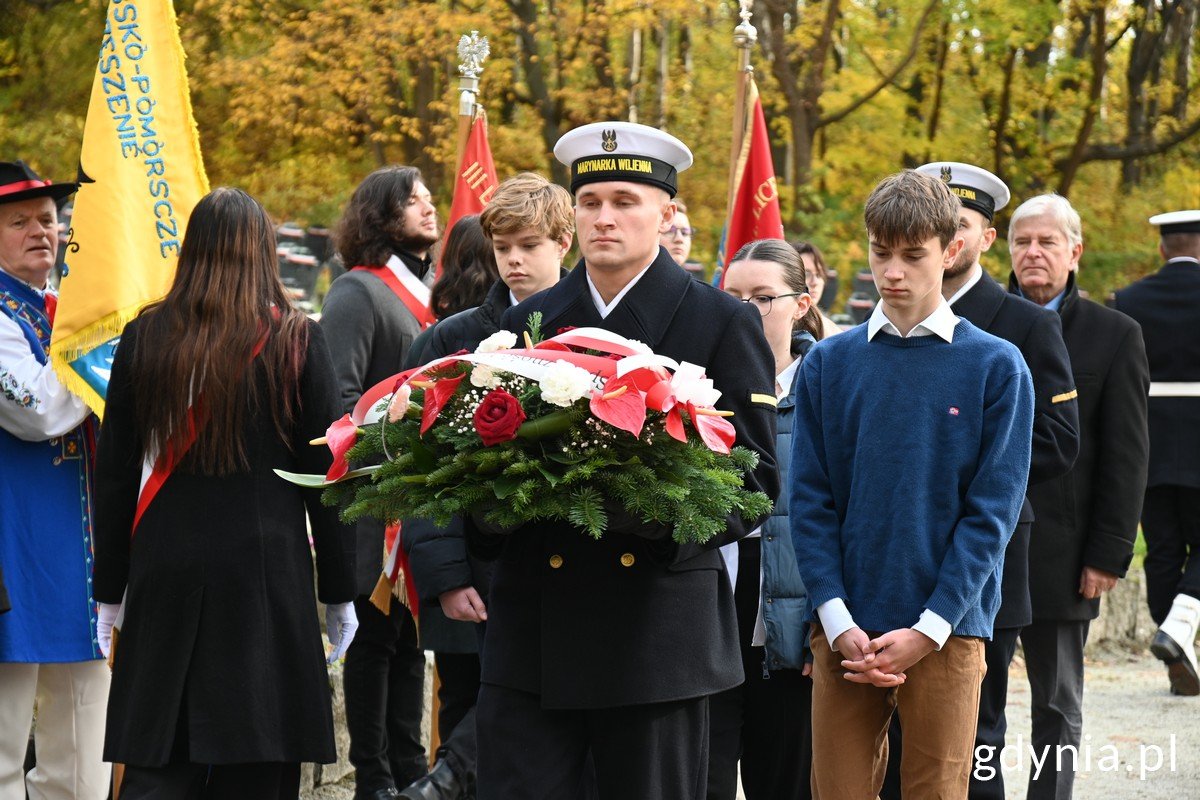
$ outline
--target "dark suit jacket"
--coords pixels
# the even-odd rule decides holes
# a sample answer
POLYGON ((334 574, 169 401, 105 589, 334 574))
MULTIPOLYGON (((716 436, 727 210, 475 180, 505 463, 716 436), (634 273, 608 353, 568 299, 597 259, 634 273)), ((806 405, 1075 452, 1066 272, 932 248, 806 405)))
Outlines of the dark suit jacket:
MULTIPOLYGON (((1139 325, 1125 315, 1079 297, 1073 272, 1058 311, 1079 397, 1080 452, 1070 472, 1030 487, 1029 496, 1035 512, 1030 549, 1030 589, 1035 620, 1086 620, 1098 617, 1100 600, 1084 600, 1078 590, 1082 568, 1089 565, 1124 577, 1132 556, 1145 482, 1149 446, 1146 417, 1149 371, 1139 325)), ((1015 277, 1010 279, 1010 291, 1018 291, 1015 277)))
MULTIPOLYGON (((1078 404, 1074 396, 1074 382, 1058 315, 1007 292, 985 272, 977 284, 952 305, 952 312, 989 333, 1011 342, 1019 348, 1032 375, 1035 394, 1035 412, 1029 485, 1033 485, 1065 474, 1075 461, 1079 448, 1078 404)), ((996 628, 1022 627, 1032 620, 1029 580, 1029 539, 1034 510, 1026 499, 1017 528, 1006 550, 1002 583, 1002 604, 995 621, 996 628)))
MULTIPOLYGON (((1151 380, 1155 382, 1200 382, 1200 263, 1187 259, 1172 259, 1157 272, 1116 293, 1113 306, 1140 323, 1148 358, 1151 380)), ((1170 485, 1200 487, 1200 397, 1155 396, 1149 399, 1150 461, 1147 486, 1170 485)))
MULTIPOLYGON (((743 680, 732 593, 718 547, 741 538, 758 524, 731 517, 726 533, 703 545, 677 545, 668 538, 653 539, 610 531, 597 541, 567 524, 529 524, 506 536, 489 536, 467 521, 468 545, 478 554, 496 558, 483 658, 482 681, 537 694, 546 708, 597 708, 650 703, 703 696, 733 687, 743 680)), ((660 354, 702 365, 723 395, 717 406, 733 411, 738 444, 761 453, 760 466, 745 479, 747 487, 777 497, 779 488, 774 452, 775 407, 750 400, 754 392, 774 397, 774 364, 757 312, 711 287, 695 281, 660 249, 658 258, 606 319, 601 319, 590 295, 583 264, 557 285, 506 311, 501 326, 516 333, 525 330, 529 313, 543 312, 542 331, 553 332, 564 326, 597 326, 643 342, 660 354)))
MULTIPOLYGON (((383 380, 401 371, 408 349, 421 330, 420 324, 390 288, 379 277, 360 271, 348 271, 332 283, 322 308, 321 326, 326 335, 337 378, 343 412, 349 412, 364 392, 383 380)), ((384 549, 384 524, 376 520, 364 519, 356 523, 358 584, 359 594, 371 594, 382 572, 384 549)), ((426 263, 402 251, 399 256, 416 275, 424 268, 426 282, 432 279, 433 272, 426 263)))

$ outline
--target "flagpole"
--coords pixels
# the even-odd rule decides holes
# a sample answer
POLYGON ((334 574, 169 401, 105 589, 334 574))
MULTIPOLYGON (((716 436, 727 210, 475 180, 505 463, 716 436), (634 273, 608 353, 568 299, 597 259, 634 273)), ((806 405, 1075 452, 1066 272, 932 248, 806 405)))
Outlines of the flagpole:
POLYGON ((490 53, 490 48, 487 37, 480 37, 475 29, 468 35, 462 35, 457 46, 457 53, 460 60, 459 69, 459 90, 460 95, 455 164, 460 167, 472 123, 480 107, 478 102, 479 88, 479 78, 483 69, 482 65, 490 53))
POLYGON ((732 136, 730 166, 730 176, 728 184, 726 230, 729 228, 736 190, 737 166, 745 134, 746 103, 748 84, 753 72, 751 61, 751 51, 757 40, 757 31, 750 21, 752 15, 751 0, 739 0, 739 14, 741 21, 734 31, 734 43, 738 53, 738 64, 735 81, 735 101, 732 125, 732 136))

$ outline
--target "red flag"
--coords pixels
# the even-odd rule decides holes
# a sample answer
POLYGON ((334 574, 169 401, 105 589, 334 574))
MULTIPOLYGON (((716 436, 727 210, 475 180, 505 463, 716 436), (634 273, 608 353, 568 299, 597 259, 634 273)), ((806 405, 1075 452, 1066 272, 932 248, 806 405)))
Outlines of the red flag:
MULTIPOLYGON (((498 181, 487 135, 486 115, 482 111, 474 118, 460 162, 449 217, 445 228, 447 236, 457 221, 467 215, 480 214, 498 187, 498 181)), ((440 258, 437 273, 441 273, 440 258)))
POLYGON ((748 242, 766 238, 784 238, 782 219, 765 119, 756 85, 751 77, 747 87, 745 131, 734 179, 735 190, 727 231, 724 264, 728 265, 738 250, 748 242))

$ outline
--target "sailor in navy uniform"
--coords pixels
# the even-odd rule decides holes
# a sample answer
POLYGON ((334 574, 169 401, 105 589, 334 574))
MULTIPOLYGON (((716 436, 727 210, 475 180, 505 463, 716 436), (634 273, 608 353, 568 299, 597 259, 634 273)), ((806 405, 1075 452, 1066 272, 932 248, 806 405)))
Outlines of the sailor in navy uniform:
POLYGON ((1195 640, 1200 619, 1200 209, 1157 214, 1148 221, 1160 228, 1160 251, 1165 263, 1159 270, 1115 294, 1112 305, 1141 324, 1151 375, 1149 406, 1150 461, 1141 521, 1147 549, 1144 565, 1150 614, 1159 627, 1150 650, 1167 665, 1172 694, 1191 696, 1200 694, 1195 640))
MULTIPOLYGON (((490 530, 481 519, 467 522, 468 543, 474 555, 495 560, 477 714, 479 737, 478 800, 575 799, 589 755, 600 800, 700 800, 707 793, 708 697, 743 682, 732 588, 718 547, 742 538, 763 521, 730 516, 726 530, 704 545, 674 543, 669 528, 613 513, 608 530, 599 541, 564 523, 533 522, 507 533, 490 530)), ((616 121, 583 126, 564 135, 555 148, 555 156, 570 167, 582 261, 563 281, 506 311, 500 326, 520 334, 532 312, 541 312, 543 331, 594 325, 642 342, 661 355, 701 365, 722 395, 716 406, 733 412, 737 444, 759 452, 760 464, 746 479, 746 487, 776 497, 774 363, 757 311, 689 276, 659 244, 659 235, 672 225, 678 171, 691 166, 692 154, 679 139, 646 126, 616 121)))

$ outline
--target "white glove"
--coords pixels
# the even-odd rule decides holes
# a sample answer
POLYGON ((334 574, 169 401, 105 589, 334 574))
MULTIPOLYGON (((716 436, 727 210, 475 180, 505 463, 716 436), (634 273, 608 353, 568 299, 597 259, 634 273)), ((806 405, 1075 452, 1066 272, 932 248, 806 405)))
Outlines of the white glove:
POLYGON ((331 664, 343 657, 354 638, 358 625, 356 613, 352 602, 326 605, 326 632, 333 649, 327 659, 327 663, 331 664))
POLYGON ((97 633, 98 643, 102 654, 106 659, 111 656, 112 644, 112 635, 115 622, 123 604, 114 604, 98 603, 97 633))

